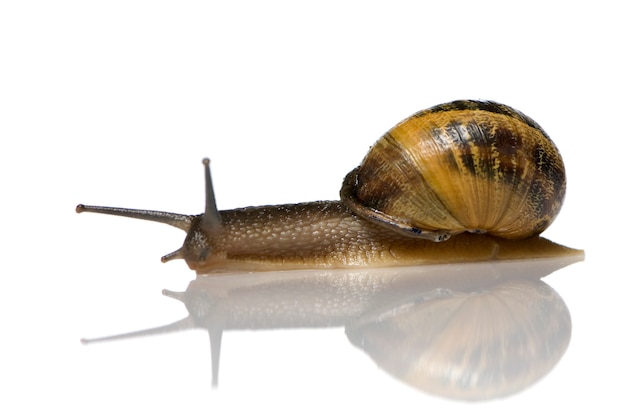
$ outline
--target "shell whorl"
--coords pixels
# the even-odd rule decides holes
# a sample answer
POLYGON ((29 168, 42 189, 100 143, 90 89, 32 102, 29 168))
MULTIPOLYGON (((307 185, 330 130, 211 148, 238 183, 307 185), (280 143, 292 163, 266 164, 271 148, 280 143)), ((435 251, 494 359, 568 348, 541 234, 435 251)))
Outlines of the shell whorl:
POLYGON ((432 239, 444 239, 450 235, 466 231, 490 234, 506 238, 524 238, 541 233, 553 220, 558 213, 564 199, 566 180, 563 162, 557 148, 540 126, 524 114, 508 106, 489 101, 455 101, 418 112, 398 124, 380 138, 372 148, 359 167, 346 176, 341 197, 357 214, 389 226, 396 226, 410 234, 436 234, 432 239))

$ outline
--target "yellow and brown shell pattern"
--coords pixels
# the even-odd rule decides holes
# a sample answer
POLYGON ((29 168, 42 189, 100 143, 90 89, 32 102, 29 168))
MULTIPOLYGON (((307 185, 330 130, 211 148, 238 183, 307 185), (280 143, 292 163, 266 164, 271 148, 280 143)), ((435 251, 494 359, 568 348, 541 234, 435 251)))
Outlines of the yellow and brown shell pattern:
POLYGON ((416 236, 436 240, 445 240, 451 235, 463 232, 485 233, 504 238, 523 238, 539 234, 552 222, 560 210, 566 189, 566 179, 563 161, 555 145, 540 126, 524 114, 508 106, 490 101, 463 100, 440 105, 418 112, 398 124, 377 141, 363 161, 361 165, 347 175, 341 193, 342 199, 356 214, 416 236))

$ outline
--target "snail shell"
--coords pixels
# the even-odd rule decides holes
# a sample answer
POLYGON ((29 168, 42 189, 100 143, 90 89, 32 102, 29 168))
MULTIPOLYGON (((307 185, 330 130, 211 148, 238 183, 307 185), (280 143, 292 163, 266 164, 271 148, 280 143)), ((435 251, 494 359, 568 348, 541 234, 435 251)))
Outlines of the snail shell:
MULTIPOLYGON (((566 180, 562 159, 553 143, 536 123, 521 113, 507 106, 487 101, 456 101, 416 113, 390 130, 373 146, 361 165, 347 175, 340 193, 342 201, 320 201, 286 205, 250 207, 218 212, 212 185, 208 159, 204 159, 206 180, 205 212, 196 216, 158 211, 78 205, 77 212, 96 212, 160 222, 179 228, 187 233, 183 247, 161 258, 164 262, 174 259, 184 259, 190 268, 200 274, 222 270, 250 270, 365 267, 494 260, 511 245, 503 239, 521 239, 539 234, 551 223, 559 211, 564 197, 566 180), (448 242, 438 243, 464 231, 492 236, 460 235, 448 242), (479 246, 486 249, 478 253, 474 249, 479 246)), ((514 258, 533 257, 536 253, 528 251, 514 258)))
POLYGON ((555 145, 539 125, 520 112, 508 106, 488 101, 456 101, 419 112, 401 122, 384 135, 370 150, 360 166, 346 176, 341 193, 343 201, 358 215, 409 234, 437 240, 445 240, 451 235, 463 232, 486 233, 503 238, 518 239, 538 234, 547 228, 559 212, 564 198, 566 181, 563 161, 555 145))

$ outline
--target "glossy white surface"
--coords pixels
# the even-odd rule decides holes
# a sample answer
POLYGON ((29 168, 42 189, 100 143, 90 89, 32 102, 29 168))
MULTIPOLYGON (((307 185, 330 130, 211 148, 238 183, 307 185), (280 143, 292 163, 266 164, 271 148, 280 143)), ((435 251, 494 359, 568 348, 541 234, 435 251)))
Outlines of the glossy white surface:
MULTIPOLYGON (((421 4, 395 1, 371 7, 360 2, 318 2, 307 7, 291 2, 241 2, 226 6, 202 3, 104 2, 4 2, 0 7, 0 117, 2 198, 3 300, 0 304, 3 338, 0 352, 1 414, 39 414, 53 411, 68 414, 321 414, 530 414, 582 412, 623 413, 624 329, 623 212, 623 98, 625 92, 622 42, 626 35, 617 6, 607 2, 551 6, 532 1, 513 8, 498 2, 421 4), (509 397, 472 403, 433 396, 392 377, 348 339, 345 315, 328 325, 309 323, 314 328, 226 331, 222 340, 219 387, 212 390, 210 343, 204 330, 84 346, 79 339, 151 328, 186 317, 184 305, 160 295, 162 288, 183 292, 194 276, 182 262, 161 265, 158 257, 181 246, 182 232, 160 225, 117 218, 73 213, 77 202, 195 213, 203 208, 201 158, 211 156, 218 208, 336 198, 343 175, 359 162, 371 144, 392 125, 419 109, 458 98, 490 98, 520 109, 540 123, 561 149, 568 172, 568 194, 560 217, 544 235, 555 242, 586 250, 586 260, 556 271, 542 280, 563 299, 572 321, 571 339, 554 369, 530 387, 509 397)), ((358 296, 357 312, 373 292, 327 286, 358 296)), ((342 311, 347 303, 330 296, 326 311, 342 311)))

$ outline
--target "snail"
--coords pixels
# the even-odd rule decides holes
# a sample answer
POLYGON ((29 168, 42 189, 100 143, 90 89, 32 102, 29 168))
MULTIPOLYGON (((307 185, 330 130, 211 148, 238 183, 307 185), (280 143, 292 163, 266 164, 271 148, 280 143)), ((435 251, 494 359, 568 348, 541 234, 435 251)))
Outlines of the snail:
POLYGON ((190 268, 200 274, 224 270, 252 270, 363 267, 491 260, 500 258, 504 247, 508 247, 513 259, 528 256, 523 252, 515 252, 514 240, 536 237, 550 225, 560 210, 565 195, 566 179, 563 161, 554 143, 537 123, 522 113, 508 106, 491 101, 462 100, 439 105, 416 113, 393 127, 374 144, 359 166, 345 176, 339 201, 321 201, 273 206, 250 207, 217 211, 208 159, 204 159, 206 186, 205 212, 199 215, 187 215, 158 211, 78 205, 75 211, 103 213, 159 222, 184 230, 188 234, 181 248, 162 257, 163 262, 183 258, 190 268))

